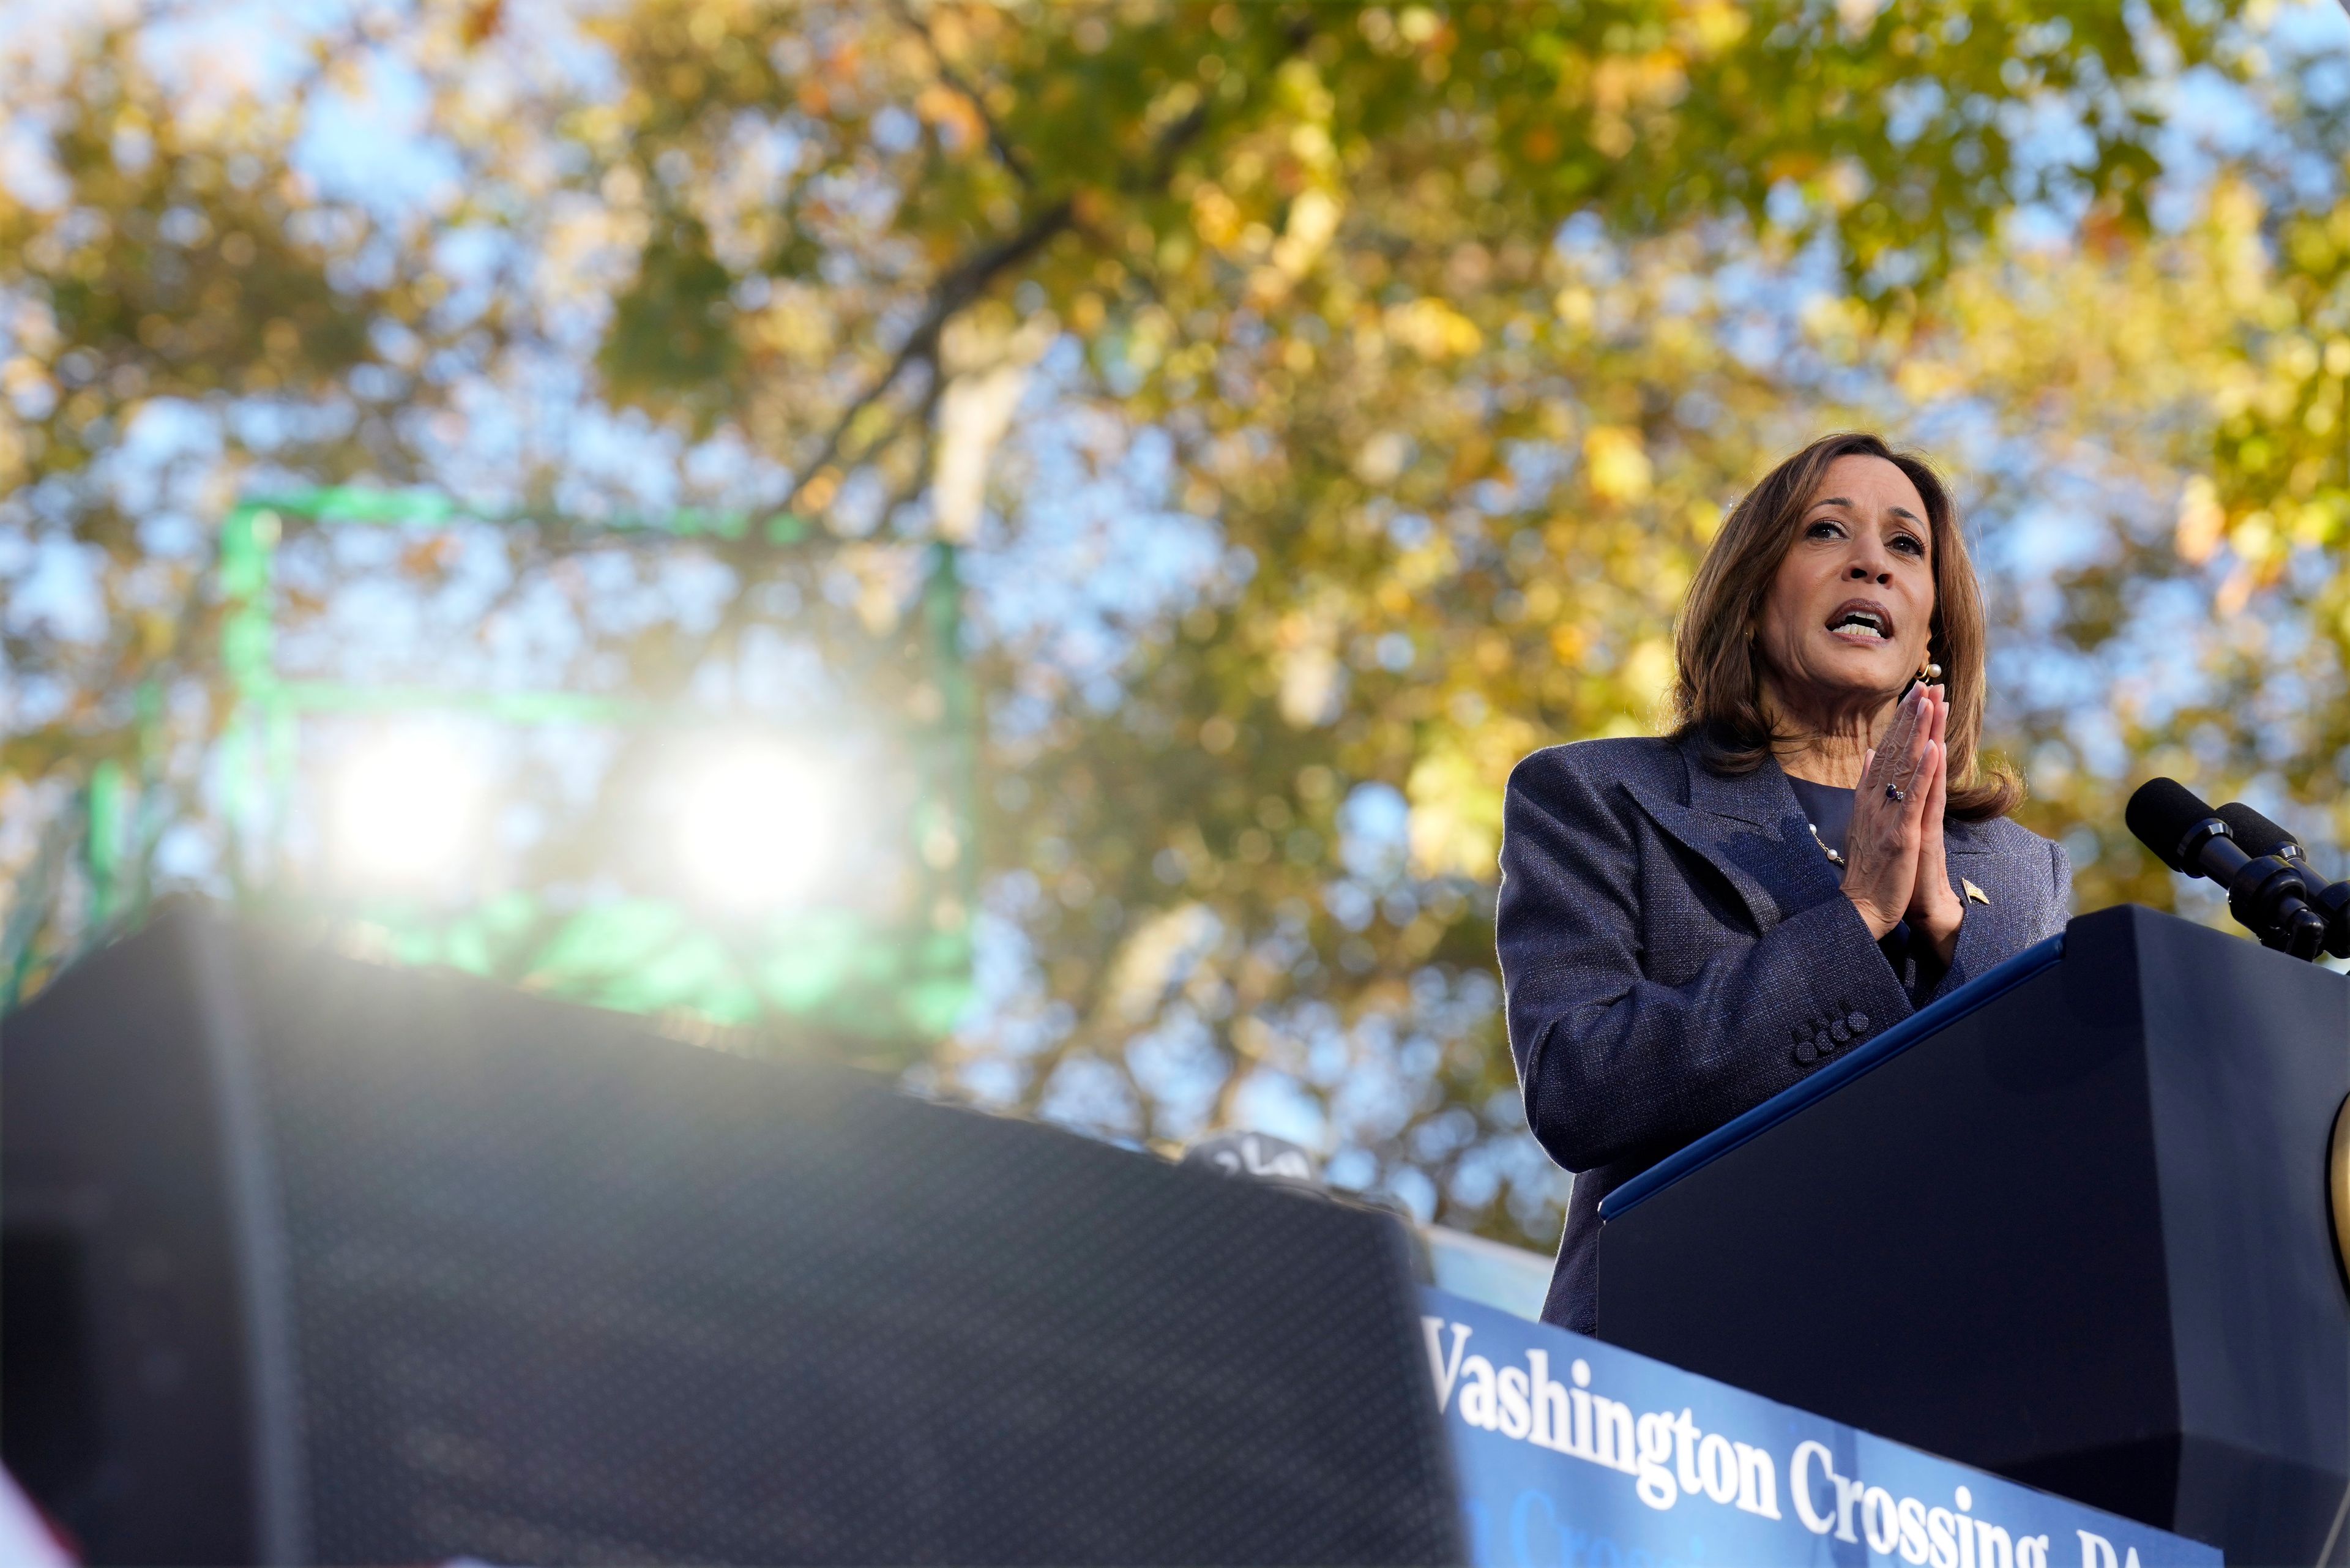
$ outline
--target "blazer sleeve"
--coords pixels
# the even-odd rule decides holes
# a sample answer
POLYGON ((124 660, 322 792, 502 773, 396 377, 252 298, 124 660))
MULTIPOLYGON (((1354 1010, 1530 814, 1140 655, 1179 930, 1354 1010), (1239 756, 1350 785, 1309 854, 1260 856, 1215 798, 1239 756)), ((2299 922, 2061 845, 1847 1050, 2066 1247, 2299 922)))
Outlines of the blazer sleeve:
POLYGON ((1856 1036, 1871 1035, 1912 1012, 1911 1003, 1850 900, 1835 895, 1783 920, 1758 939, 1726 941, 1710 916, 1688 940, 1721 949, 1685 983, 1664 985, 1645 974, 1637 877, 1640 854, 1628 816, 1632 802, 1543 753, 1515 769, 1507 791, 1496 927, 1508 1029, 1530 1127, 1544 1148, 1568 1170, 1589 1170, 1646 1148, 1678 1147, 1783 1089, 1808 1071, 1793 1054, 1794 1035, 1843 1019, 1856 1036))

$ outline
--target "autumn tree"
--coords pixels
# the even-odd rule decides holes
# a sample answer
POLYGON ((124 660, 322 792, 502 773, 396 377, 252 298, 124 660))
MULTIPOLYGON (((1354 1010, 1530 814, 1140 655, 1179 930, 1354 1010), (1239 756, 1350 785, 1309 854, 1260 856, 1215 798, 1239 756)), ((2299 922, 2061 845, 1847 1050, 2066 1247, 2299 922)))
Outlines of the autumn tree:
MULTIPOLYGON (((0 204, 9 531, 26 551, 103 552, 101 627, 11 619, 13 821, 39 819, 73 768, 126 740, 133 686, 167 670, 183 755, 170 817, 200 833, 213 688, 203 545, 157 549, 157 514, 216 520, 231 493, 281 478, 440 489, 491 516, 515 603, 546 584, 581 629, 562 680, 670 700, 748 681, 783 636, 842 659, 914 618, 922 551, 954 545, 970 587, 969 665, 983 694, 982 1004, 916 1071, 920 1083, 1144 1141, 1244 1120, 1320 1144, 1339 1178, 1460 1223, 1546 1241, 1559 1185, 1523 1133, 1500 1027, 1490 915, 1503 779, 1536 745, 1654 726, 1676 602, 1726 503, 1773 457, 1829 423, 1882 424, 1946 453, 1991 557, 2003 644, 1992 739, 2033 778, 2033 825, 2076 836, 2087 902, 2172 890, 2107 829, 2116 792, 2147 767, 2330 803, 2342 745, 2344 255, 2338 99, 2275 37, 2197 5, 1082 5, 637 0, 571 26, 487 3, 314 41, 309 68, 223 99, 158 75, 149 25, 82 39, 68 64, 17 61, 11 119, 51 150, 47 186, 0 204), (320 117, 395 99, 423 104, 407 134, 435 179, 406 202, 320 172, 320 117), (2293 152, 2237 157, 2199 184, 2160 161, 2187 71, 2235 84, 2293 152), (675 563, 716 574, 693 613, 603 614, 586 563, 646 589, 675 563), (211 421, 169 494, 118 483, 164 416, 211 421), (748 525, 614 544, 610 520, 667 509, 752 518, 748 525), (2191 670, 2156 668, 2167 615, 2192 624, 2191 670), (2050 504, 2070 508, 2071 555, 2039 560, 2050 504)), ((463 554, 422 552, 390 574, 429 599, 463 554)), ((323 550, 313 592, 328 607, 352 574, 323 550)))

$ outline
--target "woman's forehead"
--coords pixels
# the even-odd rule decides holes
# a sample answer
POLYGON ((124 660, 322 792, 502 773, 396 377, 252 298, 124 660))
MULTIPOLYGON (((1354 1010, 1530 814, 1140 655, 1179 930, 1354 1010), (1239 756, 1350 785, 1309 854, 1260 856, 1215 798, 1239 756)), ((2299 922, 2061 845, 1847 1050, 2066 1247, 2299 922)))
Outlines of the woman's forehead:
POLYGON ((1896 507, 1908 511, 1922 522, 1928 518, 1927 506, 1917 486, 1902 469, 1887 460, 1866 453, 1846 453, 1833 460, 1814 489, 1807 506, 1842 500, 1868 514, 1896 507))

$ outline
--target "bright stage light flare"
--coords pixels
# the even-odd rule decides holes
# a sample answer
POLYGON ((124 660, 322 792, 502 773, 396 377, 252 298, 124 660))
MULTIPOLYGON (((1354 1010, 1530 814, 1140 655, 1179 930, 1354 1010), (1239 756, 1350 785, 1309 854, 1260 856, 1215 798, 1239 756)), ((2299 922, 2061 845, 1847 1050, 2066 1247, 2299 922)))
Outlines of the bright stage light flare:
POLYGON ((332 859, 345 876, 369 886, 415 890, 445 885, 461 875, 477 857, 486 816, 487 785, 481 765, 453 734, 435 728, 386 730, 356 746, 341 761, 328 786, 326 826, 332 859))
POLYGON ((685 781, 678 800, 677 848, 682 869, 697 891, 712 901, 740 910, 787 905, 804 898, 823 873, 839 837, 841 793, 830 771, 778 745, 747 744, 714 753, 685 781))

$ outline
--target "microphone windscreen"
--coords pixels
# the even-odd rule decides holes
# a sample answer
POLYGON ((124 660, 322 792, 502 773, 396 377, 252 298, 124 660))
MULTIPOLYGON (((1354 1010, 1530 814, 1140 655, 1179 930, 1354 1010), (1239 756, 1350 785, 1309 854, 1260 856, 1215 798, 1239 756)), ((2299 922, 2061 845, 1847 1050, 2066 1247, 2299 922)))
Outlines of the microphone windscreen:
POLYGON ((2209 805, 2181 784, 2168 777, 2156 777, 2136 791, 2126 806, 2125 818, 2127 828, 2170 868, 2184 872, 2189 869, 2178 857, 2184 840, 2196 825, 2216 815, 2209 805))
POLYGON ((2290 832, 2242 803, 2235 802, 2220 806, 2215 814, 2229 826, 2232 836, 2249 856, 2259 857, 2284 853, 2296 857, 2304 856, 2303 846, 2290 832))

